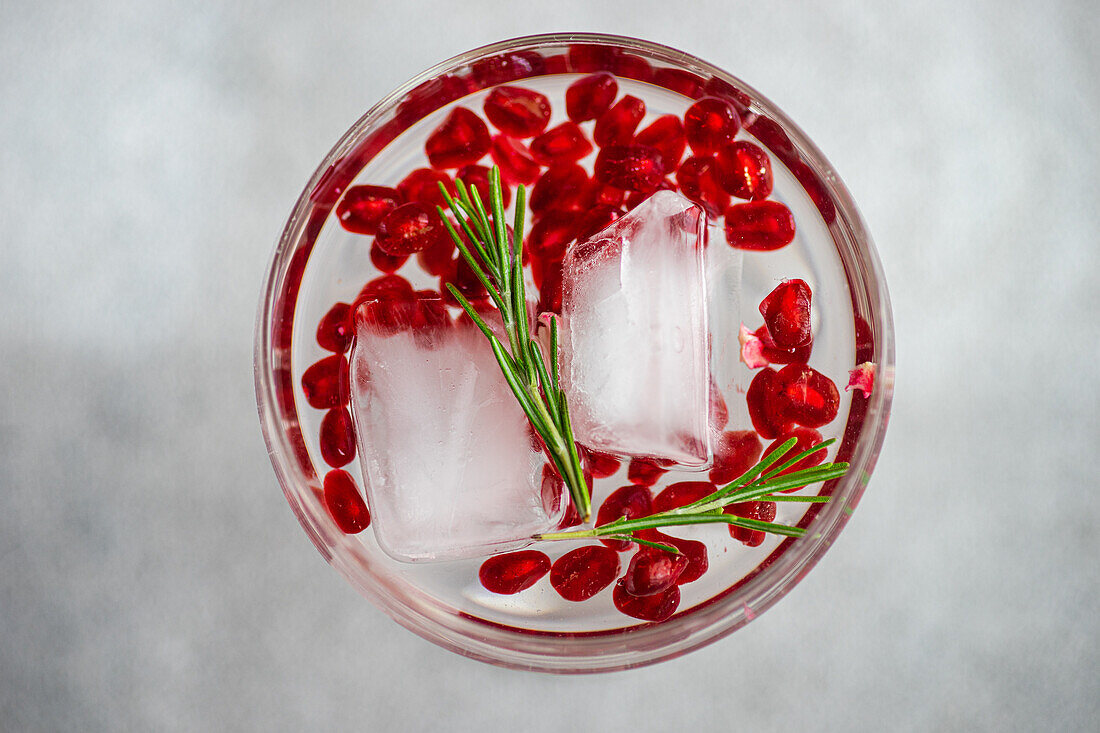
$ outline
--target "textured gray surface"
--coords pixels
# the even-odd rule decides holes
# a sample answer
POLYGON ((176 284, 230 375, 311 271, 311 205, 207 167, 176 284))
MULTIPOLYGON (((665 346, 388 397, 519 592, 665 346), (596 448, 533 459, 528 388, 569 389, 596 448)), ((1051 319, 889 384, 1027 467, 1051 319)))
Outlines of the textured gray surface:
POLYGON ((603 2, 517 4, 325 3, 41 3, 0 3, 0 369, 0 717, 2 730, 551 730, 578 719, 599 730, 766 730, 1095 729, 1100 711, 1099 496, 1092 464, 1100 445, 1098 148, 1100 15, 1092 1, 866 4, 603 2), (551 30, 601 30, 651 38, 695 53, 742 76, 782 106, 824 150, 851 188, 878 242, 895 301, 899 375, 892 424, 875 480, 839 544, 788 598, 737 635, 669 664, 596 678, 558 678, 505 671, 452 656, 393 625, 323 563, 281 499, 256 423, 250 371, 255 300, 271 248, 301 186, 331 144, 375 99, 428 65, 486 41, 551 30))

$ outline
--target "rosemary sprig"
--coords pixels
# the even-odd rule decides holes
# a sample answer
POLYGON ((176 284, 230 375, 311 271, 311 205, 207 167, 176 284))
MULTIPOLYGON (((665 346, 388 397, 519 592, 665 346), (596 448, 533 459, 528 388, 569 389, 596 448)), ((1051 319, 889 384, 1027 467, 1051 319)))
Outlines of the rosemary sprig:
POLYGON ((796 438, 791 438, 766 455, 755 465, 735 480, 693 503, 638 519, 621 518, 596 528, 533 535, 535 540, 571 540, 593 538, 620 539, 677 553, 677 548, 637 538, 636 533, 646 529, 697 524, 720 523, 791 537, 802 537, 805 529, 772 522, 766 522, 723 513, 723 508, 731 504, 757 500, 768 501, 823 503, 831 499, 827 496, 776 496, 774 492, 785 491, 841 477, 850 466, 846 463, 828 463, 779 475, 781 471, 789 468, 813 453, 824 450, 835 441, 829 440, 818 444, 779 464, 780 460, 796 445, 796 438))
POLYGON ((508 241, 499 168, 494 165, 489 174, 489 214, 475 186, 467 189, 461 180, 455 181, 458 198, 452 197, 441 183, 439 189, 473 248, 468 247, 440 206, 437 210, 449 234, 469 266, 499 310, 508 342, 507 348, 463 295, 451 284, 446 285, 452 295, 487 338, 505 378, 532 426, 543 440, 552 461, 568 488, 573 505, 584 522, 591 517, 591 502, 571 428, 566 395, 559 385, 557 362, 557 317, 550 319, 551 369, 547 368, 541 349, 530 334, 522 259, 526 190, 521 184, 517 189, 513 246, 508 241))

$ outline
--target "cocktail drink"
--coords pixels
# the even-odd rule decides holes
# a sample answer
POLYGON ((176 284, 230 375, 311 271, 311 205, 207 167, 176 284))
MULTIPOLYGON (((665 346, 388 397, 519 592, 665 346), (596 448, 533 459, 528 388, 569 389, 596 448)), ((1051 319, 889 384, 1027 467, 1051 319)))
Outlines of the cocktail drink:
POLYGON ((596 671, 649 663, 694 649, 745 624, 790 589, 831 543, 858 502, 881 444, 891 395, 893 348, 888 298, 873 248, 847 192, 812 144, 768 101, 734 77, 678 51, 626 38, 570 35, 519 39, 472 51, 430 70, 378 104, 345 135, 319 168, 294 210, 271 266, 257 330, 257 388, 266 437, 287 498, 322 554, 367 596, 408 628, 455 651, 495 663, 553 671, 596 671), (593 538, 586 530, 697 506, 784 444, 790 457, 831 438, 829 445, 778 474, 845 462, 850 468, 802 488, 785 487, 703 513, 726 518, 593 538))

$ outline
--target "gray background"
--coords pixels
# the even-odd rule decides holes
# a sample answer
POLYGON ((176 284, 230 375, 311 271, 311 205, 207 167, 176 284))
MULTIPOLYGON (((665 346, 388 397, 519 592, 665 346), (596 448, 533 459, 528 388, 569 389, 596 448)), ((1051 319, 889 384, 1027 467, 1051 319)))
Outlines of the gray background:
POLYGON ((791 2, 317 3, 20 2, 0 2, 0 396, 0 730, 560 730, 572 720, 596 730, 744 729, 983 730, 1095 729, 1100 712, 1098 420, 1100 217, 1097 201, 1100 15, 1094 2, 791 2), (255 414, 251 369, 253 315, 269 254, 301 186, 338 136, 377 98, 427 66, 476 45, 523 33, 593 29, 644 37, 695 53, 745 78, 785 109, 826 152, 859 201, 882 255, 895 303, 899 374, 891 429, 872 487, 838 545, 790 596, 740 633, 684 658, 639 671, 576 679, 508 672, 451 655, 395 626, 325 565, 291 515, 269 466, 255 414))

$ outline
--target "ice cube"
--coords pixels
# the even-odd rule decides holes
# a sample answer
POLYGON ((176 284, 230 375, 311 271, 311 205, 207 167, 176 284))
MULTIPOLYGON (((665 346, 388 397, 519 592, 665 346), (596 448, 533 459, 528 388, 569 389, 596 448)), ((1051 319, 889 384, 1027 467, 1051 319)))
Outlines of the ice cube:
POLYGON ((484 336, 471 323, 425 325, 423 317, 374 319, 369 302, 357 310, 356 335, 351 357, 352 406, 361 465, 376 539, 383 550, 398 561, 458 559, 528 545, 530 535, 555 527, 564 515, 569 498, 557 490, 542 494, 543 454, 532 446, 527 420, 506 382, 484 336))
POLYGON ((562 344, 559 362, 577 440, 590 447, 607 452, 670 460, 686 468, 705 468, 713 458, 708 413, 710 377, 709 373, 707 295, 704 261, 705 214, 701 208, 673 191, 659 191, 630 213, 588 240, 576 242, 568 249, 563 262, 562 344))

